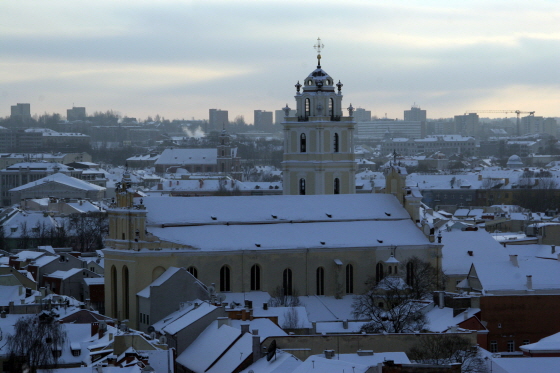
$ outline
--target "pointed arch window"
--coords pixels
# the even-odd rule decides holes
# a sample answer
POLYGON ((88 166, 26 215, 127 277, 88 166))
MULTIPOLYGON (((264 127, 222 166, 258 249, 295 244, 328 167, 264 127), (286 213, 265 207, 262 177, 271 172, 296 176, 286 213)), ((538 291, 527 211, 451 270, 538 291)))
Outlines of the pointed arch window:
POLYGON ((225 265, 221 267, 220 272, 220 291, 224 292, 225 291, 231 291, 230 272, 230 268, 225 265))
POLYGON ((335 178, 334 181, 334 194, 340 194, 340 180, 339 178, 335 178))
POLYGON ((346 293, 349 294, 355 293, 354 292, 353 284, 354 280, 354 273, 352 264, 348 264, 346 267, 346 293))
POLYGON ((301 178, 299 181, 299 194, 301 195, 305 195, 306 193, 306 182, 304 178, 301 178))
POLYGON ((196 267, 192 266, 191 266, 187 268, 187 272, 189 272, 194 278, 198 278, 198 272, 196 267))
POLYGON ((324 268, 322 267, 318 267, 316 271, 316 294, 319 295, 324 295, 324 268))
POLYGON ((340 152, 339 151, 339 134, 337 133, 334 134, 333 145, 333 151, 336 153, 340 152))
POLYGON ((291 296, 293 293, 292 275, 292 271, 290 268, 286 268, 283 272, 283 294, 286 295, 291 296))
POLYGON ((378 283, 384 278, 384 274, 383 269, 384 271, 383 265, 380 261, 376 266, 376 283, 378 283))
POLYGON ((305 100, 305 117, 309 117, 310 115, 310 100, 311 99, 307 98, 305 100))
POLYGON ((251 267, 251 278, 250 289, 253 291, 257 290, 261 290, 261 270, 260 265, 256 264, 251 267))
POLYGON ((303 132, 300 136, 300 152, 305 153, 306 151, 306 136, 303 132))
POLYGON ((330 117, 331 115, 331 118, 334 114, 334 109, 333 111, 334 106, 334 102, 333 98, 330 98, 329 101, 329 106, 328 111, 330 117))

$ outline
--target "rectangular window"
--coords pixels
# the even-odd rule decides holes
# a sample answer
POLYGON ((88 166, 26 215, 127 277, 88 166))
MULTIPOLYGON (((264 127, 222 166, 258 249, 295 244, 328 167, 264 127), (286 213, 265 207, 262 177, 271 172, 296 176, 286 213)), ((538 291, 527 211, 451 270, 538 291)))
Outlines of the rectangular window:
POLYGON ((490 342, 490 352, 493 353, 497 353, 498 351, 498 345, 497 341, 494 340, 490 342))
POLYGON ((507 342, 507 352, 514 352, 515 350, 515 342, 512 340, 511 340, 507 342))

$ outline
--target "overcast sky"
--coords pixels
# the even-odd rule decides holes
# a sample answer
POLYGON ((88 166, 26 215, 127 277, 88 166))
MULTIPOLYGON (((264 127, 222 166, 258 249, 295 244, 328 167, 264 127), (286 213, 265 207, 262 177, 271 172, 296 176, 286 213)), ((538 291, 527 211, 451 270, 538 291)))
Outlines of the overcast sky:
MULTIPOLYGON (((430 118, 450 117, 472 109, 515 109, 533 111, 542 116, 560 116, 560 0, 485 1, 307 0, 199 0, 195 1, 151 0, 94 0, 0 0, 0 116, 10 115, 10 105, 20 102, 30 103, 32 113, 57 112, 63 115, 73 106, 85 106, 88 112, 114 110, 121 114, 141 119, 158 114, 167 118, 207 119, 209 108, 228 109, 230 120, 241 114, 252 124, 254 109, 273 110, 289 105, 294 108, 295 83, 304 79, 316 66, 315 41, 320 36, 324 44, 322 66, 334 79, 343 83, 344 105, 366 108, 379 117, 402 118, 403 111, 415 103, 427 112, 430 118)), ((497 113, 494 117, 513 116, 497 113)))

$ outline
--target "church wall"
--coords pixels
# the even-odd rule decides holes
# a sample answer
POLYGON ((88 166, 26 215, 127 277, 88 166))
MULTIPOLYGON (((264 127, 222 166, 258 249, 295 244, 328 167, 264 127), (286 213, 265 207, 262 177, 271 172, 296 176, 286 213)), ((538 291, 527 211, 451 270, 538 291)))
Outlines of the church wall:
POLYGON ((331 131, 327 130, 324 130, 323 132, 324 136, 323 141, 323 147, 324 153, 328 153, 331 152, 331 131))

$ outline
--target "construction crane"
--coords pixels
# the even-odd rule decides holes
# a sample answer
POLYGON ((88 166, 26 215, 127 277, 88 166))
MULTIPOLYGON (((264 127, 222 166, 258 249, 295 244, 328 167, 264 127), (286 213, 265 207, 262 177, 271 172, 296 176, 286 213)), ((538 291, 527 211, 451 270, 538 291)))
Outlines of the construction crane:
POLYGON ((534 116, 535 112, 536 111, 532 111, 510 110, 468 110, 465 112, 465 116, 466 115, 470 113, 514 113, 517 115, 517 123, 516 121, 517 129, 517 136, 521 136, 520 127, 520 114, 529 114, 529 116, 534 116))

